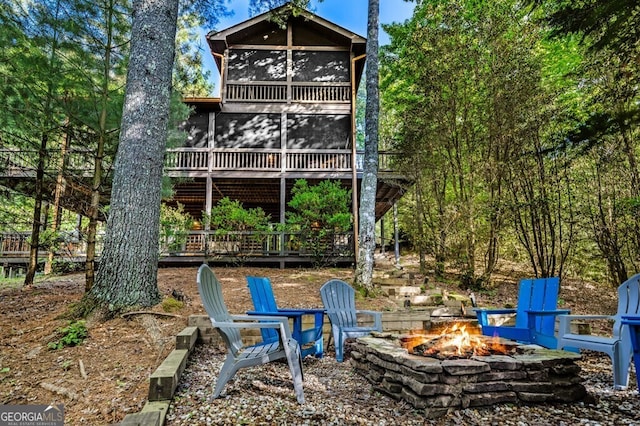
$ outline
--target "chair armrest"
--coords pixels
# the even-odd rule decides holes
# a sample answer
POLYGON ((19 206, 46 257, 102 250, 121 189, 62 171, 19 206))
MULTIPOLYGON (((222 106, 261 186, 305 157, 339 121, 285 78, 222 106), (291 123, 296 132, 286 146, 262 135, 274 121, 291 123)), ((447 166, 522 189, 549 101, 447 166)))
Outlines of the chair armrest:
POLYGON ((219 322, 217 321, 212 323, 214 327, 221 328, 252 329, 269 328, 279 328, 281 323, 279 321, 269 322, 219 322))
POLYGON ((291 334, 288 318, 283 316, 252 315, 231 315, 230 317, 235 321, 241 321, 234 324, 240 324, 240 326, 234 326, 237 328, 255 328, 280 328, 285 337, 290 338, 291 334))
POLYGON ((281 315, 269 315, 261 312, 256 315, 230 315, 231 319, 235 321, 246 321, 253 322, 258 321, 281 322, 285 322, 289 319, 285 316, 281 315))
POLYGON ((571 321, 576 320, 613 320, 615 317, 608 315, 559 315, 558 318, 559 319, 558 336, 562 336, 566 334, 571 334, 571 321))
POLYGON ((253 317, 263 315, 261 316, 278 317, 285 317, 289 318, 300 317, 304 314, 303 312, 283 311, 274 312, 254 311, 246 311, 247 315, 249 315, 253 317))
POLYGON ((278 312, 280 312, 284 314, 295 313, 305 314, 306 315, 323 314, 326 312, 325 309, 321 308, 290 308, 292 309, 284 308, 278 308, 278 312))
POLYGON ((531 315, 540 316, 551 316, 564 315, 568 315, 570 312, 570 310, 526 310, 524 311, 531 315))

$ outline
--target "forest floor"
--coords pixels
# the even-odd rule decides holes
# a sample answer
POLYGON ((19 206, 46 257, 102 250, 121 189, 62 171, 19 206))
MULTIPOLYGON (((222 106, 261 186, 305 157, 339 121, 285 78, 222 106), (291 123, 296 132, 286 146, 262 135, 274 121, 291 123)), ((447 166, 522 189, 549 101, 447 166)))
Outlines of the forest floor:
MULTIPOLYGON (((186 326, 188 315, 205 313, 198 296, 196 282, 197 267, 163 268, 159 270, 158 282, 161 293, 167 299, 174 290, 184 296, 184 306, 170 316, 141 314, 115 318, 107 322, 87 321, 89 337, 79 346, 50 350, 47 344, 60 338, 59 329, 70 324, 63 316, 82 297, 84 289, 84 275, 76 274, 40 278, 33 287, 0 289, 0 404, 65 404, 65 424, 107 425, 119 423, 127 413, 138 412, 146 402, 150 375, 174 347, 176 334, 186 326)), ((331 277, 351 281, 353 269, 287 269, 243 267, 219 267, 214 270, 223 284, 225 300, 231 313, 242 313, 252 307, 245 279, 247 275, 267 276, 271 279, 278 304, 287 307, 321 307, 319 287, 331 277)), ((614 287, 567 278, 562 284, 561 305, 576 314, 598 313, 611 315, 616 309, 617 296, 614 287)), ((476 295, 480 306, 494 306, 515 305, 517 301, 517 282, 528 272, 508 265, 499 271, 490 290, 476 295)), ((390 310, 403 309, 385 296, 357 300, 360 309, 390 310)), ((436 282, 432 276, 428 283, 453 292, 460 291, 453 276, 448 282, 436 282)), ((418 280, 425 279, 417 273, 417 263, 412 257, 404 257, 401 262, 406 271, 415 273, 418 280)), ((376 264, 376 274, 395 270, 392 261, 379 257, 376 264)), ((163 305, 157 305, 152 311, 164 314, 163 305)))

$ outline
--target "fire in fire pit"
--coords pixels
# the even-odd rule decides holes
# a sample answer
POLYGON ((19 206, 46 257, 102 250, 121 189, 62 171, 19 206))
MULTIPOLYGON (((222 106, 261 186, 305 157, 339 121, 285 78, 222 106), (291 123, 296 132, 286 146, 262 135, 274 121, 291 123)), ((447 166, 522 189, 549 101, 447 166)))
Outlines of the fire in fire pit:
POLYGON ((454 323, 453 325, 444 328, 440 334, 422 335, 415 335, 407 338, 401 339, 404 347, 413 354, 436 358, 441 360, 448 359, 453 359, 470 358, 474 356, 503 355, 511 355, 517 353, 518 344, 507 342, 496 337, 489 337, 481 335, 477 330, 468 330, 469 327, 465 324, 454 323))

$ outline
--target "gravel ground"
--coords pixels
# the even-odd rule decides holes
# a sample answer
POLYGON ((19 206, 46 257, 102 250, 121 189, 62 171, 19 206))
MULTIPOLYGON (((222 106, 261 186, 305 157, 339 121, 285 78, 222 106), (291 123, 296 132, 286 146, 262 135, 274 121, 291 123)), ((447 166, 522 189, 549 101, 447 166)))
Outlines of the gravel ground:
POLYGON ((373 390, 369 383, 352 369, 349 362, 337 363, 331 353, 319 360, 308 356, 304 361, 304 373, 305 405, 297 404, 286 363, 277 362, 239 371, 226 386, 221 398, 211 400, 212 388, 225 356, 220 350, 210 345, 199 345, 192 354, 167 417, 166 425, 362 425, 537 425, 640 425, 640 396, 637 389, 635 374, 632 369, 629 389, 625 391, 613 391, 611 365, 607 357, 599 353, 585 353, 580 363, 585 386, 589 394, 587 401, 574 404, 553 404, 522 406, 502 404, 487 408, 458 410, 436 420, 427 420, 407 403, 394 400, 373 390))

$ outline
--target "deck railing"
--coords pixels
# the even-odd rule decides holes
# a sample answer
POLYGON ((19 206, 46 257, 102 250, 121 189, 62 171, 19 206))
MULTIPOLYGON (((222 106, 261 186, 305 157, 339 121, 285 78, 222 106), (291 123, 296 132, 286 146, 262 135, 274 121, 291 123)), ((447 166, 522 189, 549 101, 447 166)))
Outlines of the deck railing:
POLYGON ((260 82, 253 82, 249 83, 241 82, 229 82, 225 87, 225 93, 224 100, 234 102, 285 102, 289 101, 298 102, 329 103, 349 103, 351 100, 351 87, 349 83, 298 83, 289 85, 280 83, 260 82))
MULTIPOLYGON (((305 258, 316 256, 319 252, 313 247, 320 247, 322 256, 328 258, 353 257, 353 233, 338 233, 325 237, 321 241, 313 243, 298 233, 274 232, 235 232, 221 233, 214 231, 190 231, 182 241, 177 244, 173 241, 165 241, 160 244, 159 250, 161 256, 202 256, 210 258, 276 257, 285 257, 289 256, 305 258)), ((30 232, 17 232, 15 233, 0 233, 0 258, 28 258, 30 250, 30 232)), ((82 257, 86 256, 86 241, 75 233, 71 232, 61 235, 55 247, 56 256, 61 259, 82 257)), ((102 234, 98 234, 96 253, 101 254, 103 245, 102 234)), ((44 256, 47 250, 42 249, 39 255, 44 256)))
MULTIPOLYGON (((38 150, 23 150, 11 148, 4 148, 0 150, 0 175, 5 175, 18 176, 37 169, 38 163, 38 150)), ((66 170, 70 173, 85 176, 92 175, 94 169, 95 159, 95 153, 87 149, 73 149, 66 152, 66 170)), ((61 153, 59 149, 46 150, 46 158, 45 171, 50 173, 58 170, 60 166, 60 159, 61 153)), ((103 161, 103 167, 108 172, 113 167, 113 159, 107 156, 103 161)))
MULTIPOLYGON (((0 234, 0 259, 5 258, 28 258, 31 247, 30 240, 31 234, 28 232, 5 232, 0 234)), ((79 237, 77 231, 61 232, 58 236, 57 241, 53 242, 54 251, 59 258, 64 258, 73 257, 73 258, 86 256, 86 240, 79 237)), ((99 254, 102 250, 102 236, 100 233, 96 240, 96 249, 99 254)), ((42 247, 40 255, 44 255, 47 249, 42 247)))
MULTIPOLYGON (((329 171, 346 172, 352 170, 352 150, 314 149, 300 149, 283 151, 278 149, 243 149, 175 148, 166 150, 165 159, 165 169, 169 172, 181 173, 196 172, 206 173, 210 166, 212 171, 236 170, 251 171, 298 171, 325 172, 329 171)), ((36 169, 37 152, 6 149, 0 149, 0 176, 21 176, 36 169)), ((91 175, 93 171, 93 157, 88 151, 72 152, 66 171, 72 174, 91 175)), ((384 151, 379 151, 379 172, 394 172, 395 162, 399 153, 384 151)), ((60 152, 52 151, 50 153, 54 158, 48 162, 47 169, 48 173, 56 173, 60 164, 54 160, 60 152)), ((364 152, 358 151, 356 155, 356 170, 362 171, 364 152)), ((110 161, 107 165, 112 166, 110 161)))

